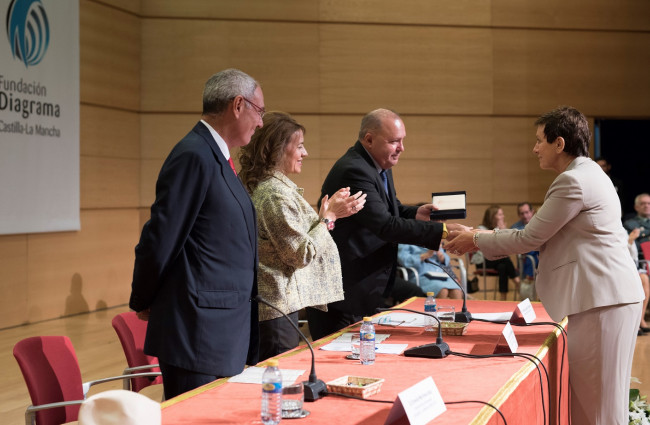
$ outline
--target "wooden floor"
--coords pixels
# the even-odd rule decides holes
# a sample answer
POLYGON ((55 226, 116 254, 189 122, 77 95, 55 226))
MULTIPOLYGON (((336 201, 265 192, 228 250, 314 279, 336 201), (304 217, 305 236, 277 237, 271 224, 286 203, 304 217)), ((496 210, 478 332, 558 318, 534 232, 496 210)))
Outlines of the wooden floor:
MULTIPOLYGON (((72 341, 78 357, 84 381, 110 376, 119 375, 126 366, 126 362, 118 339, 110 323, 115 315, 129 309, 125 306, 40 323, 13 328, 0 331, 0 389, 0 422, 7 425, 24 423, 24 409, 31 403, 22 376, 12 353, 13 347, 16 342, 26 337, 40 335, 67 335, 72 341)), ((650 395, 650 334, 637 338, 637 341, 632 376, 639 378, 643 384, 633 384, 633 387, 641 389, 642 394, 650 395)), ((90 390, 91 394, 102 390, 122 388, 120 382, 102 384, 90 390)), ((145 389, 147 395, 154 399, 160 400, 162 389, 158 388, 145 389)))

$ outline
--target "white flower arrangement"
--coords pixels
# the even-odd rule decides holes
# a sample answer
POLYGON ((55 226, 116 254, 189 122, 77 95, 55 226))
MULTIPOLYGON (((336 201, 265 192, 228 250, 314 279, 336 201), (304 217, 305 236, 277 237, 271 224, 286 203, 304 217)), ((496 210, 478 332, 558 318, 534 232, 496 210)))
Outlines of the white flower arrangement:
MULTIPOLYGON (((650 406, 647 402, 647 396, 641 396, 639 389, 630 389, 629 414, 629 425, 650 425, 650 406)), ((632 382, 640 383, 640 381, 636 378, 632 377, 632 382)))

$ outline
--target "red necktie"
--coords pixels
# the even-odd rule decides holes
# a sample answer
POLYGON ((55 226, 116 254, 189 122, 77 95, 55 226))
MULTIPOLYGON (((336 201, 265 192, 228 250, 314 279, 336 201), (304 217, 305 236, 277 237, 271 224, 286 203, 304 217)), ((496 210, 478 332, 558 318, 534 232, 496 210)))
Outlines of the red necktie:
POLYGON ((231 156, 228 160, 229 163, 235 175, 237 175, 237 173, 231 156))

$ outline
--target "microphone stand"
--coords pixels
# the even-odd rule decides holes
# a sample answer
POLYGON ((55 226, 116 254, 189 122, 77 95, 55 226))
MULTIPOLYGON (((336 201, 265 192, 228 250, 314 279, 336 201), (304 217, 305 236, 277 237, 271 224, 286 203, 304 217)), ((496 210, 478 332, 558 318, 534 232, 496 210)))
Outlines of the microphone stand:
POLYGON ((472 319, 471 313, 468 311, 466 303, 467 301, 467 295, 465 290, 457 279, 454 273, 450 273, 444 268, 433 262, 428 259, 425 259, 425 262, 432 264, 440 268, 444 273, 448 275, 451 280, 460 288, 463 293, 463 301, 462 310, 459 312, 455 312, 454 321, 462 323, 470 323, 472 319))
POLYGON ((388 311, 406 311, 432 317, 438 322, 438 335, 435 343, 428 344, 410 348, 404 351, 404 356, 413 357, 436 358, 437 359, 446 357, 450 351, 448 344, 443 341, 442 334, 442 328, 441 323, 435 315, 428 313, 411 309, 403 308, 378 308, 375 310, 379 312, 388 311))
POLYGON ((307 344, 311 352, 312 359, 311 360, 311 369, 308 381, 303 381, 304 391, 304 400, 310 402, 316 401, 327 393, 327 388, 325 383, 317 378, 315 370, 315 356, 312 345, 294 322, 281 310, 267 301, 262 296, 258 295, 254 298, 258 303, 262 303, 282 314, 291 324, 301 337, 307 344))

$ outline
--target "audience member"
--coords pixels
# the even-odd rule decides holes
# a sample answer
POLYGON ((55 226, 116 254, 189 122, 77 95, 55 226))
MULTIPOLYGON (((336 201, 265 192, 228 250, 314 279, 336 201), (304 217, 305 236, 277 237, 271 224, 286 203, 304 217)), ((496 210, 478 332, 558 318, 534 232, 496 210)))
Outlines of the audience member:
POLYGON ((361 191, 367 195, 366 206, 361 212, 350 217, 339 220, 332 234, 338 248, 341 259, 345 300, 328 304, 328 311, 324 312, 311 308, 307 309, 310 330, 313 337, 317 339, 358 321, 364 316, 374 314, 376 307, 383 305, 384 299, 391 293, 396 273, 397 243, 414 244, 437 250, 441 240, 447 237, 449 230, 468 229, 460 224, 446 224, 429 221, 433 206, 429 204, 419 207, 402 206, 396 195, 391 168, 397 164, 404 147, 406 132, 403 121, 396 112, 378 108, 363 117, 357 142, 334 164, 323 185, 321 195, 333 194, 341 187, 350 187, 352 192, 361 191))
POLYGON ((413 245, 399 244, 398 249, 398 262, 405 267, 412 267, 417 270, 420 287, 425 292, 434 292, 437 298, 442 298, 463 299, 462 291, 447 273, 454 273, 449 268, 450 258, 441 246, 437 251, 413 245))
MULTIPOLYGON (((506 300, 508 291, 508 279, 512 279, 515 285, 515 290, 518 297, 521 280, 514 265, 508 256, 494 260, 487 260, 482 254, 477 257, 483 260, 486 268, 498 270, 498 289, 501 300, 506 300)), ((506 229, 505 216, 501 207, 497 205, 492 205, 486 209, 483 219, 482 224, 477 227, 480 229, 488 230, 497 229, 506 229)), ((480 260, 472 260, 473 264, 480 260)), ((480 267, 480 262, 477 266, 480 267)))
MULTIPOLYGON (((536 250, 526 253, 523 262, 522 270, 519 271, 523 280, 520 285, 520 298, 523 299, 527 298, 534 299, 534 289, 535 270, 538 264, 539 251, 536 250)), ((519 220, 510 227, 513 229, 521 230, 529 223, 535 212, 535 210, 529 202, 522 202, 517 205, 517 211, 519 220)))
POLYGON ((221 377, 239 374, 246 364, 253 365, 258 362, 258 311, 251 301, 257 294, 257 233, 254 207, 243 185, 236 175, 230 156, 230 149, 248 144, 255 129, 261 127, 264 110, 264 98, 261 87, 254 79, 239 70, 229 69, 214 74, 207 82, 203 94, 202 120, 174 147, 162 166, 156 185, 156 199, 151 208, 151 218, 145 225, 135 252, 135 262, 130 306, 142 320, 149 320, 144 350, 146 354, 158 357, 163 378, 165 396, 167 400, 221 377))
POLYGON ((635 229, 639 229, 639 235, 635 240, 638 253, 638 258, 641 260, 645 259, 641 247, 641 243, 650 241, 650 194, 643 193, 636 196, 634 206, 635 211, 637 212, 637 216, 629 219, 624 222, 624 226, 628 233, 633 231, 635 229))
MULTIPOLYGON (((299 310, 308 306, 324 310, 327 303, 343 300, 343 292, 340 262, 337 248, 329 232, 337 220, 360 211, 365 204, 365 196, 359 192, 351 196, 348 188, 343 188, 334 193, 331 198, 326 195, 322 198, 318 214, 303 197, 303 189, 298 187, 288 176, 301 173, 304 159, 308 154, 304 144, 305 128, 284 112, 269 112, 263 116, 263 127, 255 132, 250 143, 240 149, 241 179, 251 196, 257 212, 259 265, 258 272, 258 287, 260 295, 286 313, 297 327, 299 310)), ((259 307, 260 359, 271 357, 296 347, 300 341, 300 336, 286 319, 277 311, 261 303, 259 307)))
POLYGON ((481 249, 486 258, 498 258, 514 253, 523 253, 540 247, 540 259, 536 287, 541 300, 553 320, 559 321, 568 316, 568 346, 571 423, 576 424, 628 425, 630 377, 636 339, 644 296, 637 270, 627 253, 628 238, 620 222, 620 204, 612 183, 599 166, 589 159, 589 126, 586 117, 574 108, 560 107, 537 119, 536 141, 533 151, 543 169, 553 170, 558 174, 546 194, 544 203, 523 230, 482 230, 460 233, 450 232, 449 253, 462 253, 481 249))

